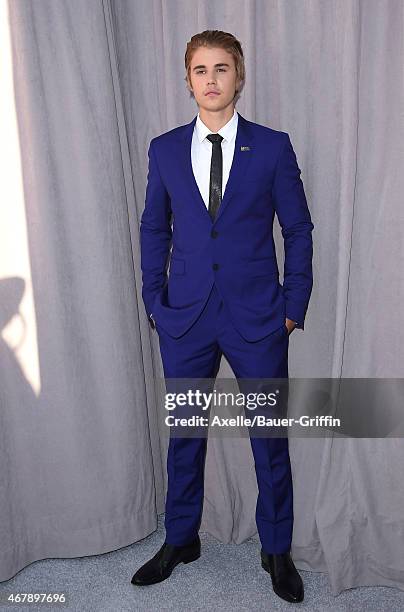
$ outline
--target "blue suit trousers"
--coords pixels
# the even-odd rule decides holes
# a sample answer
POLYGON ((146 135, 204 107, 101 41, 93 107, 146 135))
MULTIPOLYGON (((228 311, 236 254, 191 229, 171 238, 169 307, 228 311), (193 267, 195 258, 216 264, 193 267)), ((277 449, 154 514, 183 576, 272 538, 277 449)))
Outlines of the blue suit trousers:
MULTIPOLYGON (((245 378, 288 378, 288 355, 289 335, 285 325, 257 341, 249 342, 242 337, 233 324, 225 303, 221 297, 217 285, 213 284, 211 292, 199 317, 189 330, 178 338, 173 338, 157 324, 161 355, 165 378, 216 378, 220 365, 221 355, 225 356, 237 380, 245 378)), ((254 459, 258 490, 255 519, 262 548, 267 553, 282 553, 290 550, 293 526, 293 490, 288 438, 254 437, 249 436, 254 459)), ((178 546, 187 544, 197 537, 202 515, 204 492, 204 471, 207 443, 207 438, 176 438, 170 437, 167 460, 168 484, 165 513, 166 542, 178 546)))

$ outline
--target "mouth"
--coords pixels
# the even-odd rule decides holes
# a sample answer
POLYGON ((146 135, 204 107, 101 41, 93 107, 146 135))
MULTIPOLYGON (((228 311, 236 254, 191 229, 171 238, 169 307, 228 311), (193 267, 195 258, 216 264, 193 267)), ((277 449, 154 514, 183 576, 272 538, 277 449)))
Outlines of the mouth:
POLYGON ((220 95, 220 93, 215 91, 210 91, 205 94, 205 96, 211 97, 215 96, 220 95))

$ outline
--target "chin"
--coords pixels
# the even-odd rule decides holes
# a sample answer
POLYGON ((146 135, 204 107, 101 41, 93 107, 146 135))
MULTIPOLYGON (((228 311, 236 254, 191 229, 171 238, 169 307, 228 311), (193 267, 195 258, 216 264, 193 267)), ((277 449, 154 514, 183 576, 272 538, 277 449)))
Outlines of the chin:
POLYGON ((205 97, 200 101, 202 102, 198 103, 199 107, 203 108, 207 110, 221 110, 226 108, 231 102, 231 100, 227 101, 228 102, 224 101, 222 95, 220 95, 217 100, 216 99, 214 103, 212 99, 207 99, 207 101, 205 97))

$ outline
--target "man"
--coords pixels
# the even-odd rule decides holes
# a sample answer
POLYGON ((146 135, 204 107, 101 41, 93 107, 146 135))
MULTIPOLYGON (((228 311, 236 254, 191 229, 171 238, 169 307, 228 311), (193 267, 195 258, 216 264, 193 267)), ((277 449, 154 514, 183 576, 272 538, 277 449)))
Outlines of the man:
MULTIPOLYGON (((187 46, 185 60, 187 86, 198 104, 199 113, 191 122, 152 139, 149 150, 149 168, 145 207, 140 226, 143 281, 142 295, 151 326, 157 329, 165 378, 216 378, 223 353, 237 378, 288 378, 288 338, 295 327, 303 328, 312 287, 312 224, 296 159, 288 134, 246 120, 235 109, 235 100, 245 79, 242 47, 232 34, 219 31, 206 31, 192 37, 187 46), (284 280, 280 286, 273 234, 273 223, 275 212, 281 225, 285 251, 284 280), (172 251, 168 278, 165 270, 172 241, 172 251)), ((251 438, 259 492, 256 513, 257 527, 261 543, 261 565, 271 576, 274 591, 285 600, 292 602, 303 601, 303 584, 290 556, 293 522, 293 488, 287 438, 258 438, 251 438)), ((171 438, 167 457, 168 485, 165 519, 166 538, 161 550, 132 577, 132 583, 138 585, 152 584, 166 579, 180 562, 189 563, 200 557, 199 529, 203 502, 203 479, 206 438, 171 438)))

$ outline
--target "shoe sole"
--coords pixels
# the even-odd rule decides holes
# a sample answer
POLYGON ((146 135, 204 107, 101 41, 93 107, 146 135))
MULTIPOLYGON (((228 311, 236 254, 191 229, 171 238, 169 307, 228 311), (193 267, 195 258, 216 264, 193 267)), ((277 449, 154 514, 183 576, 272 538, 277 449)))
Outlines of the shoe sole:
POLYGON ((201 554, 201 552, 200 552, 190 557, 186 558, 179 561, 173 567, 169 573, 165 576, 161 578, 158 578, 154 580, 145 582, 132 582, 131 580, 131 583, 137 586, 146 586, 156 584, 161 582, 165 580, 171 576, 173 570, 181 563, 187 564, 192 562, 195 561, 200 558, 201 554))
POLYGON ((273 589, 274 591, 280 598, 285 600, 291 603, 299 603, 303 601, 304 599, 304 591, 303 591, 299 594, 298 598, 295 598, 291 597, 284 593, 279 592, 274 584, 273 585, 272 576, 269 567, 262 560, 261 564, 262 568, 270 575, 273 589))

